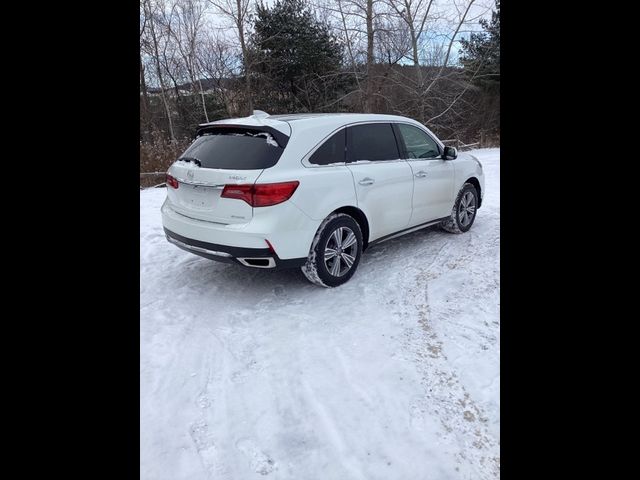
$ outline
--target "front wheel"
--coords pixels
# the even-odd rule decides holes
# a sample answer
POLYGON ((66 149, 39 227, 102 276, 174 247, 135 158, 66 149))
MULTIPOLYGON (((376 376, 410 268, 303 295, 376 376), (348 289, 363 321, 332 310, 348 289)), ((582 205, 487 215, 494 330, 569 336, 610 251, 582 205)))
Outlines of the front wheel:
POLYGON ((465 183, 459 193, 454 204, 450 217, 445 220, 441 223, 441 227, 445 230, 452 233, 464 233, 470 229, 475 219, 478 203, 478 193, 474 185, 470 183, 465 183))
POLYGON ((361 230, 357 222, 350 216, 346 214, 332 214, 323 221, 315 236, 305 265, 300 268, 308 280, 317 285, 325 287, 335 287, 341 285, 349 280, 355 272, 360 261, 363 243, 361 230))

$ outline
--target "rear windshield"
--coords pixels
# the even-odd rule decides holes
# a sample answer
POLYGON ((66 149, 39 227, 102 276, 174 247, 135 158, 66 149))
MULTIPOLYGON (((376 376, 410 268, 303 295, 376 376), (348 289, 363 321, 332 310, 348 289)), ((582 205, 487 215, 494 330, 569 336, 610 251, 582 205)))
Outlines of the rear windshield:
POLYGON ((278 145, 274 138, 267 132, 247 132, 245 133, 224 133, 206 134, 197 138, 185 152, 181 155, 180 159, 189 160, 197 160, 201 168, 231 169, 240 170, 264 169, 274 166, 279 159, 284 149, 278 145))

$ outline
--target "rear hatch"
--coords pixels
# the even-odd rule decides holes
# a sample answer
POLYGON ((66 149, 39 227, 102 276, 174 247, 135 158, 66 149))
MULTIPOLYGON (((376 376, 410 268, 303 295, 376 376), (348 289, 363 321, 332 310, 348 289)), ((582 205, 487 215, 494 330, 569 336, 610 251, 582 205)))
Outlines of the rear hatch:
POLYGON ((221 197, 225 185, 241 185, 254 184, 264 170, 276 164, 284 150, 288 137, 281 132, 270 127, 227 125, 210 126, 200 129, 197 138, 192 144, 169 169, 167 173, 177 181, 168 184, 167 189, 168 198, 173 209, 183 215, 196 219, 225 224, 245 223, 252 219, 253 207, 246 202, 238 199, 221 197))

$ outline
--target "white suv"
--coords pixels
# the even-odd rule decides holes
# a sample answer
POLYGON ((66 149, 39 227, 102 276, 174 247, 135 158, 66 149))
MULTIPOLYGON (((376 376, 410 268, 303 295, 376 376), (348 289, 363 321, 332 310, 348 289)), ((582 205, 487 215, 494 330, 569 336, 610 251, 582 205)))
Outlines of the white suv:
POLYGON ((484 192, 484 178, 481 163, 474 157, 445 146, 423 125, 411 119, 399 116, 371 114, 323 114, 271 115, 255 110, 251 117, 224 120, 200 125, 193 143, 167 171, 167 197, 162 207, 163 224, 168 241, 190 252, 214 260, 267 269, 300 267, 310 282, 327 287, 335 287, 349 280, 357 268, 363 251, 373 244, 435 224, 455 233, 466 232, 472 226, 484 192))

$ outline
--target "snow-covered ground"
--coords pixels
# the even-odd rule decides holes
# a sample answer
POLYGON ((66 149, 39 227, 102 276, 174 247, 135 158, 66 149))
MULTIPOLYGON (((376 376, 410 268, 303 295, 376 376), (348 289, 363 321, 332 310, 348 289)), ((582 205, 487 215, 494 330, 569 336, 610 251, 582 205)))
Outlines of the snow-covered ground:
POLYGON ((166 194, 163 188, 140 191, 140 350, 141 479, 241 479, 262 478, 308 480, 387 479, 499 479, 499 355, 500 149, 474 150, 483 164, 486 177, 486 197, 470 232, 457 236, 432 227, 375 246, 365 253, 354 277, 342 287, 327 290, 308 283, 299 270, 273 272, 217 263, 185 252, 165 241, 159 210, 166 194))

